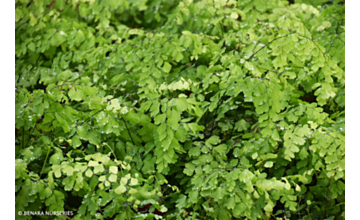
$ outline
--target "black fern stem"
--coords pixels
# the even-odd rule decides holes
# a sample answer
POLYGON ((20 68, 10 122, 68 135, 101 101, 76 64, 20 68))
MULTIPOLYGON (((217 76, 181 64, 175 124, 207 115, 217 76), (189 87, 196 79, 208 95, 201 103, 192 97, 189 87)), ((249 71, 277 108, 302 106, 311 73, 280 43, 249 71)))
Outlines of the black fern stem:
POLYGON ((22 131, 23 129, 22 142, 22 149, 24 149, 24 134, 25 136, 24 130, 24 126, 23 128, 22 131))
POLYGON ((94 117, 92 116, 94 116, 102 111, 106 109, 107 108, 102 108, 104 109, 100 109, 100 110, 96 112, 87 119, 83 121, 80 125, 81 126, 86 122, 92 118, 94 117))
POLYGON ((265 48, 273 42, 277 40, 288 36, 289 35, 283 35, 285 36, 278 37, 272 40, 265 45, 259 49, 249 57, 246 61, 248 61, 252 58, 259 52, 263 49, 265 48))
POLYGON ((135 146, 134 141, 129 130, 126 122, 122 116, 122 119, 124 122, 127 130, 132 141, 133 145, 134 146, 135 146))

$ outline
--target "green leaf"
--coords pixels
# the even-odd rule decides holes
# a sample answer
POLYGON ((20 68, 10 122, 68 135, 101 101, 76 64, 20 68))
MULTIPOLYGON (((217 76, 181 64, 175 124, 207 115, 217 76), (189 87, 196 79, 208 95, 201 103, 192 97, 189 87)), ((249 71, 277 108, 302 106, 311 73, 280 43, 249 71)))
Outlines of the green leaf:
POLYGON ((118 186, 115 190, 115 193, 118 194, 124 194, 122 193, 126 192, 126 187, 122 185, 118 186))
POLYGON ((184 98, 177 98, 176 101, 176 108, 179 109, 177 110, 181 112, 186 110, 188 108, 188 104, 186 98, 182 97, 184 98))
POLYGON ((227 146, 224 144, 222 144, 216 147, 214 147, 214 150, 220 154, 221 155, 225 155, 227 151, 227 146))
POLYGON ((276 129, 274 129, 271 136, 274 140, 278 141, 282 141, 281 140, 278 133, 276 129))
POLYGON ((109 178, 107 179, 111 182, 116 182, 117 178, 117 175, 113 174, 110 174, 109 178))
POLYGON ((103 164, 100 164, 94 167, 94 173, 97 174, 104 172, 104 168, 103 164))
POLYGON ((134 197, 140 200, 147 200, 151 198, 153 195, 145 188, 144 187, 136 189, 139 190, 134 194, 133 195, 134 197))
POLYGON ((152 152, 152 150, 155 146, 153 143, 149 142, 147 143, 146 143, 144 147, 145 147, 145 151, 144 156, 147 155, 151 150, 152 152))
POLYGON ((176 207, 180 209, 186 206, 187 202, 186 204, 186 198, 188 198, 184 195, 180 195, 177 201, 176 202, 176 207))
POLYGON ((254 189, 253 195, 256 199, 260 199, 258 198, 260 197, 257 191, 255 190, 254 189))
POLYGON ((126 185, 128 181, 128 178, 124 177, 121 178, 121 183, 122 185, 126 185))
POLYGON ((144 31, 139 29, 131 29, 130 31, 129 29, 129 34, 132 35, 137 35, 141 36, 144 35, 144 31))
POLYGON ((197 203, 198 199, 199 192, 197 191, 191 191, 189 194, 189 202, 193 203, 197 203))
POLYGON ((235 205, 235 201, 234 197, 229 197, 225 203, 224 205, 229 209, 234 209, 235 205))
POLYGON ((271 161, 267 161, 264 165, 264 167, 269 168, 271 168, 273 166, 273 162, 271 161))
POLYGON ((82 31, 80 30, 76 33, 74 41, 76 46, 79 46, 85 39, 85 37, 82 31))
POLYGON ((74 88, 70 89, 70 90, 68 94, 71 99, 76 101, 80 101, 83 100, 84 96, 85 96, 82 90, 81 89, 77 89, 74 88))
POLYGON ((233 210, 233 215, 237 217, 240 217, 243 212, 244 214, 244 212, 246 208, 246 207, 243 202, 241 202, 237 204, 233 210))
POLYGON ((252 133, 247 133, 241 136, 243 137, 241 138, 245 139, 249 139, 253 137, 255 135, 252 133))
POLYGON ((325 162, 328 163, 332 163, 338 160, 337 156, 334 154, 330 155, 329 155, 325 157, 325 162))
POLYGON ((232 19, 237 19, 238 18, 238 14, 234 12, 232 12, 230 16, 232 19))
POLYGON ((93 173, 91 169, 88 169, 85 173, 86 176, 89 177, 89 178, 93 176, 93 173))
POLYGON ((162 70, 167 73, 169 73, 171 69, 171 65, 167 62, 164 62, 164 64, 162 70))
POLYGON ((94 167, 99 165, 99 162, 97 161, 92 161, 92 160, 88 162, 88 166, 90 167, 94 167))
POLYGON ((46 198, 48 198, 52 195, 52 191, 50 187, 46 187, 44 190, 40 191, 39 196, 40 194, 40 199, 42 199, 42 200, 46 198))
POLYGON ((111 109, 114 113, 121 108, 120 105, 119 100, 117 99, 113 99, 109 102, 111 103, 106 107, 106 110, 110 111, 111 109))
POLYGON ((54 165, 53 164, 52 169, 56 178, 60 178, 61 176, 61 166, 59 165, 54 165))
POLYGON ((272 131, 270 127, 269 126, 265 127, 265 128, 261 130, 261 134, 265 136, 266 137, 268 137, 272 135, 272 131))
POLYGON ((213 145, 215 145, 221 142, 220 138, 217 136, 211 136, 207 141, 206 139, 206 144, 210 146, 213 145))
POLYGON ((177 130, 179 126, 178 120, 176 120, 176 119, 172 117, 173 118, 168 118, 167 123, 168 126, 174 130, 177 130))
POLYGON ((78 136, 79 135, 74 135, 76 136, 72 137, 71 142, 71 146, 72 144, 73 148, 77 148, 77 147, 81 146, 82 143, 81 142, 78 136))
POLYGON ((73 175, 74 171, 75 171, 73 167, 69 165, 67 165, 62 168, 63 173, 64 173, 68 176, 69 176, 73 175))
POLYGON ((34 15, 33 13, 30 13, 30 20, 29 24, 32 26, 35 26, 37 24, 38 20, 34 15))
POLYGON ((118 170, 118 167, 116 166, 110 166, 109 168, 109 172, 115 174, 117 174, 118 170))
POLYGON ((193 176, 192 175, 195 169, 195 165, 191 163, 189 163, 185 164, 185 166, 184 173, 189 176, 193 176))
POLYGON ((213 194, 214 201, 218 201, 222 199, 224 195, 223 190, 222 188, 218 187, 213 194))
POLYGON ((243 131, 247 130, 250 126, 250 123, 246 121, 243 119, 239 120, 239 121, 235 123, 235 126, 236 130, 240 132, 243 131))
POLYGON ((265 211, 269 213, 271 213, 273 210, 273 205, 271 201, 270 200, 264 208, 265 211))
POLYGON ((138 185, 138 179, 132 178, 131 177, 130 184, 130 185, 135 186, 133 185, 138 185))
POLYGON ((253 177, 254 176, 249 170, 245 170, 243 171, 242 171, 239 177, 239 180, 245 183, 250 181, 253 177))
POLYGON ((176 62, 180 62, 183 58, 184 57, 181 52, 178 52, 175 57, 176 62))
POLYGON ((303 147, 299 153, 300 158, 303 160, 308 157, 308 153, 305 147, 303 147))
POLYGON ((18 8, 16 8, 15 11, 15 22, 18 22, 22 15, 22 11, 18 8))
POLYGON ((175 134, 175 138, 181 142, 185 142, 186 140, 186 131, 185 129, 181 127, 182 128, 177 129, 175 134))
POLYGON ((189 156, 199 156, 200 154, 200 148, 198 147, 194 147, 190 149, 189 152, 189 156))
POLYGON ((158 125, 159 124, 164 122, 166 118, 166 114, 159 114, 161 115, 157 115, 154 119, 154 124, 158 125))

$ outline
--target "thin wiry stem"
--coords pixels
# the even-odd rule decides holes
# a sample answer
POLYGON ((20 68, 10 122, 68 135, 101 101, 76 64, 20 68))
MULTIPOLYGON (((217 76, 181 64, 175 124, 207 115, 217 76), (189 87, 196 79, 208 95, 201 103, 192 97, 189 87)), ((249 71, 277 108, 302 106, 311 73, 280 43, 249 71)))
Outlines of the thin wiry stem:
POLYGON ((22 131, 23 129, 22 142, 22 149, 24 149, 24 137, 25 133, 24 130, 24 126, 23 128, 22 131))
POLYGON ((87 119, 80 124, 81 127, 85 122, 86 122, 92 118, 94 117, 92 116, 94 116, 102 111, 106 109, 107 108, 104 108, 96 112, 87 119))
POLYGON ((265 45, 250 56, 247 60, 248 61, 249 60, 255 55, 263 49, 265 48, 272 43, 277 40, 288 36, 289 35, 283 35, 285 36, 278 37, 274 39, 265 45))
POLYGON ((124 122, 129 135, 132 141, 133 145, 135 145, 134 142, 133 138, 132 137, 126 122, 122 116, 122 119, 124 122))
POLYGON ((49 145, 49 149, 46 156, 42 169, 39 176, 41 178, 43 172, 47 161, 47 159, 49 155, 51 148, 49 145))

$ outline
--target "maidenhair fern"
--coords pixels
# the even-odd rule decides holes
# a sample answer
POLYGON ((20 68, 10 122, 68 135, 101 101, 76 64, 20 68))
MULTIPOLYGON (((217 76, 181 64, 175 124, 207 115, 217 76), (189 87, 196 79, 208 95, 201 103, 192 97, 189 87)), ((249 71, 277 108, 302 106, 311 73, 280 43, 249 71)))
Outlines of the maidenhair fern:
MULTIPOLYGON (((73 211, 73 219, 270 219, 345 219, 345 197, 345 26, 343 1, 227 0, 170 1, 92 0, 17 0, 15 4, 16 63, 16 114, 15 167, 16 219, 32 219, 37 217, 17 214, 23 211, 73 211)), ((51 217, 63 219, 67 216, 59 215, 51 217)))

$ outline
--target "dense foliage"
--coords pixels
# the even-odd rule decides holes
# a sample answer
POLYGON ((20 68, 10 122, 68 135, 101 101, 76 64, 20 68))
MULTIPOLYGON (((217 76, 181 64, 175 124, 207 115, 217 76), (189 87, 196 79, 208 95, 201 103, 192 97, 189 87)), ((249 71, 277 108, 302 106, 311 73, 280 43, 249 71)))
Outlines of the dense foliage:
MULTIPOLYGON (((241 0, 191 0, 177 1, 155 0, 15 0, 16 62, 16 112, 15 169, 16 219, 36 218, 32 216, 17 215, 18 211, 74 211, 73 219, 267 219, 271 218, 292 219, 345 219, 345 197, 345 38, 344 1, 329 1, 241 0)), ((50 216, 35 216, 46 219, 50 216)))

